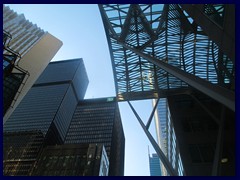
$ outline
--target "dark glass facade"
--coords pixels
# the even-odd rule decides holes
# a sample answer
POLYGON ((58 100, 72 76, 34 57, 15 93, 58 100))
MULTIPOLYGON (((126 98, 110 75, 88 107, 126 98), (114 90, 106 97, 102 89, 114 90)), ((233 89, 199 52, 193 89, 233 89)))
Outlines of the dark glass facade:
POLYGON ((27 77, 28 73, 19 67, 15 65, 15 61, 20 58, 20 55, 16 52, 9 48, 8 45, 12 37, 9 33, 3 30, 3 117, 7 111, 11 106, 14 102, 15 98, 16 95, 21 92, 21 88, 20 87, 24 85, 24 78, 27 77))
POLYGON ((46 138, 48 144, 61 144, 64 140, 73 114, 77 104, 80 99, 83 99, 88 84, 88 80, 85 68, 82 59, 73 59, 75 60, 70 60, 54 62, 50 63, 31 89, 27 94, 8 120, 4 125, 4 132, 10 132, 32 130, 40 130, 46 138))
MULTIPOLYGON (((177 162, 179 152, 181 155, 182 165, 183 165, 185 174, 189 176, 210 176, 212 173, 214 162, 216 146, 218 141, 219 126, 217 121, 224 117, 224 129, 223 148, 221 153, 219 154, 220 158, 220 169, 218 175, 225 176, 235 176, 235 114, 230 110, 226 108, 222 109, 222 105, 201 93, 196 94, 198 101, 188 95, 180 95, 168 97, 169 114, 172 114, 168 118, 168 127, 167 131, 168 135, 167 139, 168 147, 168 157, 171 161, 169 162, 177 162), (204 110, 200 103, 206 107, 211 113, 204 110), (216 116, 216 120, 212 118, 216 116)), ((174 167, 178 168, 180 163, 174 163, 174 167)))
POLYGON ((43 134, 39 131, 27 131, 23 132, 16 132, 4 133, 3 136, 3 175, 10 176, 26 175, 30 175, 32 167, 37 159, 39 153, 42 149, 44 144, 44 138, 43 134))
POLYGON ((107 154, 109 158, 109 176, 120 175, 124 175, 124 153, 125 141, 118 105, 115 98, 110 97, 110 98, 91 99, 82 101, 79 102, 72 119, 65 141, 65 143, 75 144, 82 143, 101 143, 105 146, 107 154))
POLYGON ((109 164, 104 146, 101 144, 63 144, 65 145, 49 146, 45 147, 42 152, 34 168, 32 175, 43 176, 100 176, 98 175, 104 176, 108 176, 108 164, 109 164))
MULTIPOLYGON (((6 113, 9 107, 10 107, 14 100, 15 95, 16 95, 19 90, 20 86, 21 86, 26 74, 24 73, 9 73, 8 75, 4 76, 3 81, 3 110, 4 114, 6 113)), ((5 70, 4 72, 6 72, 5 70)))

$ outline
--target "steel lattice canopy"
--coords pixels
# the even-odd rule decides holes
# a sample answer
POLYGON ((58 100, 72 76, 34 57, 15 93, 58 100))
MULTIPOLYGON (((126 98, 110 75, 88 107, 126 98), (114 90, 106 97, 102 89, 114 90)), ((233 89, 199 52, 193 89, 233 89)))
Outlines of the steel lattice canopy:
MULTIPOLYGON (((167 5, 157 4, 116 4, 99 5, 100 12, 102 17, 107 38, 110 51, 114 75, 115 84, 117 95, 119 101, 131 100, 148 99, 162 97, 173 94, 185 92, 189 91, 189 86, 184 82, 140 56, 130 50, 125 48, 122 44, 134 48, 159 60, 177 68, 206 80, 214 84, 219 84, 223 86, 234 83, 234 70, 232 62, 228 57, 221 52, 216 44, 208 38, 208 37, 198 25, 182 10, 180 5, 174 4, 167 5), (224 71, 220 73, 221 69, 219 69, 220 65, 224 71)), ((222 11, 219 11, 217 21, 221 24, 222 15, 222 11)), ((214 6, 206 6, 206 13, 212 13, 211 9, 214 6)))

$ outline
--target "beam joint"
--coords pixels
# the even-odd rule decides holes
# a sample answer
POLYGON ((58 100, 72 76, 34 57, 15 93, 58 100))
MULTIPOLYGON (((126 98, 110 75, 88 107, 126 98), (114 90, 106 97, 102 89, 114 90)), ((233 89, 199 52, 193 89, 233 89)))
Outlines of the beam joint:
POLYGON ((160 99, 161 98, 158 98, 156 104, 155 104, 153 109, 148 120, 147 124, 146 125, 146 129, 148 130, 152 121, 153 116, 157 107, 158 103, 160 99))
POLYGON ((217 85, 212 84, 212 83, 198 77, 192 74, 186 72, 176 67, 172 66, 168 64, 163 61, 144 53, 135 48, 133 48, 121 42, 119 42, 122 46, 129 50, 130 50, 143 58, 144 58, 159 67, 163 69, 167 72, 171 74, 181 80, 185 82, 189 85, 205 94, 219 102, 235 112, 235 93, 230 90, 227 89, 217 85))

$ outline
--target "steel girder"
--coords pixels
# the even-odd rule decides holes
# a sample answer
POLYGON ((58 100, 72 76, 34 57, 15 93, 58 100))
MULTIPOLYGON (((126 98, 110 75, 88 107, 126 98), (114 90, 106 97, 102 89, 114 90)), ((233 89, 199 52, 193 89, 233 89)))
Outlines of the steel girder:
POLYGON ((198 25, 202 27, 204 31, 221 49, 232 61, 234 65, 235 63, 235 5, 233 4, 194 4, 191 5, 181 4, 181 6, 193 19, 198 25))
MULTIPOLYGON (((99 5, 100 12, 102 17, 110 52, 118 101, 128 101, 131 108, 167 170, 170 175, 176 175, 175 170, 170 166, 168 161, 155 141, 152 137, 148 130, 155 107, 152 112, 146 125, 146 127, 129 101, 132 100, 147 99, 165 97, 178 94, 191 94, 192 87, 199 90, 228 107, 235 112, 235 83, 234 85, 235 77, 234 62, 227 55, 222 52, 222 47, 219 48, 218 42, 212 41, 208 36, 208 32, 206 32, 184 11, 180 5, 166 5, 162 8, 161 4, 142 4, 138 5, 134 4, 116 4, 112 5, 99 5)), ((221 9, 221 5, 205 5, 206 13, 210 16, 215 17, 215 21, 221 25, 223 22, 223 14, 221 9)), ((216 175, 217 162, 212 172, 216 175)), ((220 151, 215 158, 216 162, 219 160, 220 151)), ((221 149, 219 142, 218 149, 221 149)))
MULTIPOLYGON (((234 90, 235 72, 233 62, 219 48, 216 43, 209 39, 207 35, 200 26, 197 25, 194 20, 184 12, 179 5, 175 4, 166 5, 154 4, 116 4, 112 5, 99 5, 100 12, 103 20, 109 46, 111 57, 118 100, 132 100, 148 98, 166 97, 168 93, 161 93, 174 89, 175 91, 188 88, 192 85, 163 68, 158 66, 139 54, 135 54, 129 47, 154 58, 169 65, 177 68, 187 75, 190 74, 205 80, 215 88, 223 88, 232 96, 230 99, 231 103, 234 104, 234 90), (129 96, 133 94, 136 96, 129 96)), ((230 109, 234 109, 232 106, 230 109)))
POLYGON ((178 175, 177 170, 173 168, 171 164, 161 149, 151 134, 148 130, 152 118, 155 110, 157 106, 157 102, 155 105, 152 112, 146 125, 143 123, 142 119, 141 119, 131 103, 128 101, 127 101, 129 105, 137 119, 139 123, 143 129, 145 133, 152 145, 158 155, 160 159, 164 165, 169 174, 169 175, 173 176, 177 176, 178 175))

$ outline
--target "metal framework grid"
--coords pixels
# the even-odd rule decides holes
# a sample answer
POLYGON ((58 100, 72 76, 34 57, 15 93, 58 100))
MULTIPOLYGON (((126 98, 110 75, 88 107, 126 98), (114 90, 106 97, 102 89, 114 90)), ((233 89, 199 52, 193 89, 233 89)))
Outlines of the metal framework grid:
MULTIPOLYGON (((165 5, 157 4, 118 4, 110 5, 99 5, 99 7, 105 28, 111 56, 118 101, 146 99, 152 98, 165 97, 170 94, 182 93, 192 85, 187 83, 152 63, 146 58, 133 52, 130 48, 132 48, 159 61, 163 62, 202 79, 207 80, 209 83, 223 87, 226 92, 234 97, 234 66, 232 60, 222 53, 217 44, 210 40, 203 30, 188 16, 186 12, 182 10, 181 6, 176 4, 165 5)), ((213 15, 218 22, 222 19, 222 15, 224 11, 224 5, 207 5, 204 12, 212 19, 213 15)))
MULTIPOLYGON (((178 175, 148 130, 152 120, 157 105, 160 98, 178 94, 189 94, 196 99, 192 90, 196 89, 223 104, 222 113, 225 106, 235 112, 235 45, 234 34, 230 36, 224 32, 224 24, 230 19, 234 18, 234 7, 230 5, 216 4, 195 5, 183 5, 171 4, 167 5, 153 4, 116 4, 99 5, 100 12, 102 17, 110 52, 118 101, 127 101, 129 105, 165 167, 170 175, 178 175), (146 126, 130 102, 132 100, 150 99, 157 98, 157 101, 146 124, 146 126), (196 15, 192 18, 186 13, 189 12, 194 15, 194 10, 197 8, 204 17, 204 22, 196 18, 196 15), (222 33, 229 43, 224 44, 223 39, 208 35, 218 29, 218 35, 222 33), (214 30, 202 29, 210 21, 214 30), (229 47, 233 48, 229 51, 229 47), (202 26, 198 24, 200 22, 202 26)), ((217 175, 219 171, 219 161, 222 153, 223 133, 222 129, 224 121, 222 116, 220 121, 214 117, 213 118, 219 125, 219 130, 212 175, 217 175)), ((200 103, 204 110, 212 116, 212 114, 200 103)), ((231 27, 235 27, 234 22, 231 27)))

